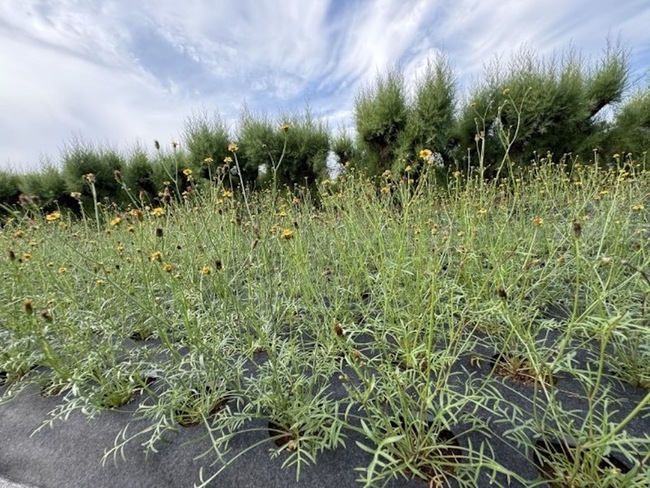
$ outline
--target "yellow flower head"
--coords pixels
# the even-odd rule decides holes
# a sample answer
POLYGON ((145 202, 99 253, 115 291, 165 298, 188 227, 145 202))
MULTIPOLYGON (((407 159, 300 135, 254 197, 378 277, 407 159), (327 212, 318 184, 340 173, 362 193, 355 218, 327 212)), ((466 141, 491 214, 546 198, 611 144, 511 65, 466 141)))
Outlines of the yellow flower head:
POLYGON ((24 261, 28 261, 32 259, 32 255, 29 253, 23 253, 23 257, 22 255, 24 261))
POLYGON ((162 255, 163 254, 159 251, 154 251, 156 252, 151 253, 150 258, 151 261, 161 261, 162 255))
POLYGON ((165 212, 164 208, 160 207, 157 207, 151 210, 151 215, 158 217, 162 216, 166 213, 165 212))
POLYGON ((289 229, 286 228, 282 230, 282 234, 281 235, 282 239, 287 240, 291 239, 293 236, 293 231, 289 229))
POLYGON ((544 221, 545 220, 541 217, 535 217, 533 220, 533 224, 537 227, 539 227, 543 225, 544 221))
POLYGON ((182 171, 183 173, 186 177, 190 177, 192 174, 192 170, 188 168, 187 168, 182 171))
POLYGON ((211 157, 207 157, 204 159, 204 163, 208 164, 208 165, 214 162, 214 159, 211 157))
POLYGON ((134 225, 131 225, 127 227, 127 231, 132 233, 135 232, 136 228, 134 225))
POLYGON ((228 147, 228 151, 235 153, 238 149, 238 145, 235 143, 230 143, 228 147))
POLYGON ((211 273, 211 269, 209 265, 208 267, 207 265, 202 268, 202 273, 206 275, 209 275, 211 273))
POLYGON ((631 206, 631 209, 634 211, 639 211, 644 210, 644 205, 642 204, 635 204, 631 206))
POLYGON ((510 89, 509 88, 505 88, 502 92, 503 96, 508 96, 510 92, 510 89))
POLYGON ((24 235, 24 231, 20 230, 17 230, 14 234, 14 238, 22 238, 24 235))
POLYGON ((170 264, 165 264, 163 267, 163 271, 169 273, 173 270, 173 266, 170 264))
POLYGON ((229 190, 224 190, 222 193, 222 197, 225 198, 231 198, 233 196, 233 192, 229 190))
POLYGON ((286 132, 290 129, 290 125, 291 124, 285 123, 281 125, 280 128, 281 131, 286 132))
POLYGON ((105 281, 100 279, 96 280, 96 285, 100 287, 101 287, 105 285, 105 281))
POLYGON ((54 211, 46 215, 46 217, 45 217, 48 222, 53 222, 60 219, 61 217, 61 213, 58 211, 54 211))
POLYGON ((62 274, 66 272, 67 271, 67 267, 63 266, 61 266, 58 268, 58 272, 62 274))
POLYGON ((115 217, 110 221, 110 225, 112 226, 116 226, 120 225, 121 221, 122 221, 120 217, 115 217))
POLYGON ((429 159, 432 155, 432 151, 428 149, 424 149, 420 151, 419 156, 421 159, 425 160, 429 159))

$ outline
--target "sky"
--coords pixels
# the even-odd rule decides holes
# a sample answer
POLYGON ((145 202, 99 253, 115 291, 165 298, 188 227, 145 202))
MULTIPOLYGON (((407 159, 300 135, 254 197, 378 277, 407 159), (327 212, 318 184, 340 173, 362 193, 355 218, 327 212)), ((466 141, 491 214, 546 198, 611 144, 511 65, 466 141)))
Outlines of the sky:
POLYGON ((76 140, 113 147, 127 152, 137 144, 153 150, 154 139, 166 144, 182 139, 185 122, 198 114, 219 115, 235 134, 237 119, 243 107, 278 118, 281 112, 309 108, 315 116, 325 119, 333 132, 342 127, 353 127, 354 95, 392 67, 400 66, 408 83, 432 60, 444 53, 453 68, 461 96, 480 80, 485 67, 497 57, 505 61, 524 46, 545 57, 573 47, 592 63, 602 56, 608 38, 619 39, 630 55, 631 88, 647 87, 650 70, 650 0, 181 0, 0 0, 0 170, 35 171, 47 164, 59 164, 63 150, 76 140))

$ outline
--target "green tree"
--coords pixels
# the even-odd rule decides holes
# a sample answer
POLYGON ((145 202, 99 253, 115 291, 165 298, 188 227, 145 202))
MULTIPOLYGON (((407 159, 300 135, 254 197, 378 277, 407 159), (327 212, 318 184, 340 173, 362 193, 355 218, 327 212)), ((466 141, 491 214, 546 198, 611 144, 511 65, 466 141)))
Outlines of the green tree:
POLYGON ((206 179, 210 179, 212 175, 212 168, 223 162, 224 158, 229 155, 228 146, 231 140, 225 123, 220 116, 215 114, 211 119, 206 113, 197 113, 186 120, 184 131, 184 138, 186 147, 189 153, 189 158, 192 167, 197 170, 199 176, 206 179))
MULTIPOLYGON (((603 127, 599 117, 604 108, 620 101, 626 86, 628 72, 627 53, 619 47, 609 44, 603 57, 595 66, 589 68, 575 52, 569 51, 558 61, 556 57, 546 61, 528 50, 522 50, 506 68, 497 61, 488 67, 485 81, 476 88, 461 111, 456 129, 459 142, 456 157, 462 158, 468 149, 483 149, 486 174, 494 174, 502 164, 507 149, 510 158, 524 165, 538 154, 545 154, 549 151, 560 156, 567 153, 581 154, 588 158, 591 151, 592 140, 603 127)), ((475 152, 471 162, 476 165, 479 160, 475 152)))
POLYGON ((446 58, 440 58, 434 62, 427 61, 425 69, 421 76, 415 81, 413 99, 409 101, 407 108, 407 123, 399 138, 399 148, 401 160, 396 162, 400 167, 395 169, 401 170, 405 164, 421 164, 422 160, 417 156, 421 150, 428 149, 449 157, 455 120, 455 82, 453 72, 446 58))
POLYGON ((243 112, 240 127, 240 138, 242 159, 249 167, 264 164, 266 171, 260 183, 264 185, 273 185, 274 175, 277 187, 299 185, 313 186, 318 180, 327 177, 327 158, 329 150, 329 133, 324 123, 315 119, 307 107, 303 113, 283 115, 277 123, 273 123, 268 116, 254 116, 248 111, 243 112))
POLYGON ((18 204, 21 192, 20 187, 20 176, 16 173, 5 171, 0 171, 0 211, 4 211, 18 204))
POLYGON ((51 164, 48 164, 38 172, 30 173, 23 175, 19 185, 21 192, 25 195, 32 197, 37 197, 40 205, 44 211, 49 212, 54 210, 59 207, 66 207, 74 211, 78 211, 78 204, 76 200, 70 196, 65 179, 59 168, 51 164))
POLYGON ((391 69, 385 77, 378 75, 374 84, 363 89, 357 94, 355 101, 355 120, 360 149, 364 156, 361 162, 361 168, 367 175, 377 175, 390 168, 397 152, 397 144, 399 136, 407 125, 408 110, 403 73, 397 69, 391 69))
POLYGON ((630 153, 634 156, 639 159, 646 155, 650 149, 650 85, 643 90, 639 91, 630 97, 616 112, 613 126, 606 139, 605 146, 609 155, 616 153, 623 154, 630 153))
POLYGON ((76 139, 63 150, 63 174, 68 192, 79 192, 85 200, 91 198, 91 193, 89 185, 84 179, 84 175, 93 174, 95 178, 95 188, 98 200, 119 203, 125 200, 120 183, 116 177, 119 173, 123 172, 126 164, 124 157, 114 149, 105 147, 96 148, 91 144, 76 139))

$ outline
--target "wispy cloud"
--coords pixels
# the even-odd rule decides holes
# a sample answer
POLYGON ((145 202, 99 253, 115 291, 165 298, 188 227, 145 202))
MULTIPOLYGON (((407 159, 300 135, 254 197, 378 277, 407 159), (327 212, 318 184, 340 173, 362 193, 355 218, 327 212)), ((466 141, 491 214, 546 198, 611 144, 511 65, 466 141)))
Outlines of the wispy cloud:
POLYGON ((625 45, 632 49, 632 71, 637 80, 650 63, 650 50, 646 43, 650 8, 644 0, 621 2, 606 0, 531 0, 526 2, 497 0, 461 0, 450 2, 424 0, 286 1, 256 0, 187 0, 182 3, 166 0, 84 2, 80 0, 6 0, 0 3, 0 167, 34 168, 45 153, 57 161, 59 147, 75 133, 94 141, 111 141, 124 147, 136 141, 168 140, 180 136, 184 119, 197 109, 220 110, 228 120, 235 120, 244 101, 252 109, 272 112, 300 108, 308 101, 316 113, 325 116, 335 128, 339 123, 350 124, 355 93, 378 74, 399 63, 409 79, 422 70, 426 59, 445 52, 464 90, 483 72, 483 66, 498 54, 508 57, 524 43, 543 55, 572 45, 589 57, 601 54, 607 35, 620 35, 625 45))

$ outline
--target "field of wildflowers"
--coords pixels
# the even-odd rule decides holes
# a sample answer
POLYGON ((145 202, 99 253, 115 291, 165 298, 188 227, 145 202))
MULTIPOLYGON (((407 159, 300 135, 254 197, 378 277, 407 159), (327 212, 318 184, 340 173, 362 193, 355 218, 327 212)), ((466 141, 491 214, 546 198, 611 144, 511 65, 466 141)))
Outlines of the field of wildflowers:
MULTIPOLYGON (((61 399, 44 426, 78 411, 99 422, 103 411, 130 408, 140 430, 124 430, 106 450, 106 460, 118 459, 125 445, 134 442, 153 454, 168 432, 197 424, 211 442, 200 477, 205 487, 240 454, 230 448, 234 438, 262 423, 270 453, 297 476, 325 450, 356 449, 371 454, 371 462, 357 467, 358 486, 381 486, 397 477, 437 486, 479 486, 479 479, 522 486, 646 487, 650 478, 650 176, 645 160, 618 157, 590 165, 540 158, 527 168, 511 167, 505 178, 486 181, 477 170, 445 174, 449 184, 438 184, 443 171, 431 150, 424 149, 400 173, 390 169, 372 179, 355 170, 352 160, 341 177, 320 182, 315 190, 281 190, 278 184, 254 194, 224 182, 185 193, 182 198, 162 197, 159 204, 117 207, 96 198, 97 175, 84 175, 94 202, 77 216, 65 211, 15 213, 4 221, 0 234, 0 382, 0 408, 28 389, 61 399)), ((230 163, 238 169, 238 146, 230 144, 230 163)), ((193 169, 180 169, 191 191, 193 169)), ((270 166, 272 174, 281 166, 282 156, 270 166)), ((241 178, 242 171, 231 171, 227 178, 241 178)))

